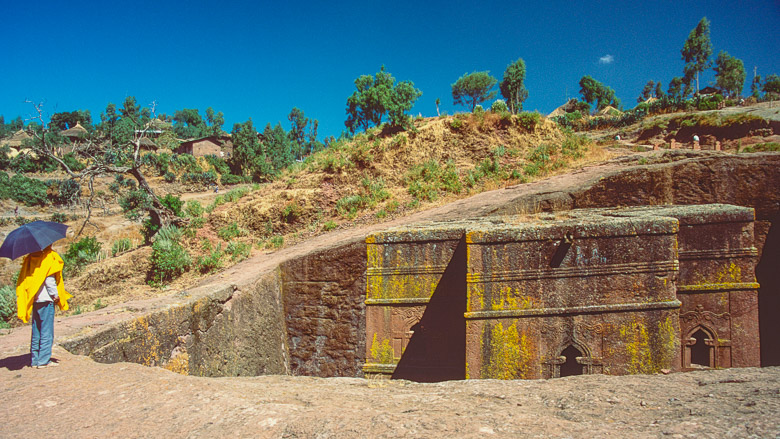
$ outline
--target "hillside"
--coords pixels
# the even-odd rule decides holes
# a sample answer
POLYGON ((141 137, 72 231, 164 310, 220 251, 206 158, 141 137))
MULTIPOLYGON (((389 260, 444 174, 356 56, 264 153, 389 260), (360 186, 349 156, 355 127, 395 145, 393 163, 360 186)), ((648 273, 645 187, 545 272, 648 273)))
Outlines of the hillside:
MULTIPOLYGON (((655 144, 667 147, 669 121, 684 117, 701 125, 714 119, 706 113, 655 116, 628 127, 599 130, 578 134, 562 129, 556 124, 533 113, 511 116, 486 112, 415 120, 413 129, 397 132, 374 128, 351 139, 334 143, 329 148, 293 165, 272 183, 223 188, 221 195, 210 192, 187 192, 187 186, 167 183, 161 176, 149 178, 158 194, 179 193, 191 224, 180 239, 191 258, 191 264, 183 275, 162 285, 149 286, 151 247, 141 245, 140 224, 124 218, 118 205, 108 202, 84 228, 84 235, 97 237, 104 249, 105 259, 89 265, 78 275, 68 280, 69 287, 75 295, 70 313, 78 313, 130 300, 167 294, 169 290, 181 290, 254 254, 273 251, 330 231, 384 222, 485 191, 529 182, 569 172, 586 164, 601 162, 616 156, 649 149, 655 144), (111 245, 122 237, 133 242, 133 249, 111 257, 111 245), (612 140, 620 132, 621 141, 612 140)), ((745 148, 747 144, 771 145, 776 137, 749 136, 742 136, 725 142, 725 149, 745 148)), ((11 284, 19 264, 4 259, 0 264, 0 283, 11 284)), ((735 123, 778 120, 778 109, 759 109, 761 116, 744 116, 735 123)), ((58 243, 54 248, 62 253, 76 240, 75 236, 58 243)), ((23 213, 48 219, 50 210, 32 211, 23 213)), ((76 232, 84 225, 82 220, 70 220, 71 229, 76 232)), ((9 222, 3 229, 11 230, 16 226, 9 222)), ((97 186, 106 187, 111 180, 107 179, 97 186)), ((10 203, 3 208, 10 214, 10 203)))

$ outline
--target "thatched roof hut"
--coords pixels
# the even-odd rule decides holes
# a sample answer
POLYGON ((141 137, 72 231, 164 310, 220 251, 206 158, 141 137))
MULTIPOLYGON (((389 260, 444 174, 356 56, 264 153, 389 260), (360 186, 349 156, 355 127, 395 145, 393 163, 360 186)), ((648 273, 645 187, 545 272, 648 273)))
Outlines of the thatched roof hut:
POLYGON ((554 110, 546 117, 550 118, 560 116, 562 116, 568 113, 572 112, 576 110, 577 99, 572 98, 565 103, 554 110))
POLYGON ((602 116, 619 116, 623 114, 624 113, 610 105, 608 105, 598 112, 597 115, 602 116))
POLYGON ((143 137, 139 139, 140 147, 144 149, 152 150, 156 150, 157 146, 155 142, 149 138, 147 137, 143 137))
POLYGON ((0 142, 0 144, 4 144, 9 146, 15 148, 19 149, 22 145, 23 140, 32 138, 25 130, 20 130, 15 133, 6 141, 0 142))
POLYGON ((68 129, 60 132, 60 136, 66 137, 73 141, 80 140, 88 136, 88 131, 78 123, 75 126, 68 129))

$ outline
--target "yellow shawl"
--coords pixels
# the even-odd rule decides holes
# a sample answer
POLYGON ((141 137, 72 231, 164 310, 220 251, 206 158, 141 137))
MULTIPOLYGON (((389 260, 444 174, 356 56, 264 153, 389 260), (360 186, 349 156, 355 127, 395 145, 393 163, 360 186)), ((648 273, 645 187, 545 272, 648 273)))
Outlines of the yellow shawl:
POLYGON ((45 278, 49 276, 54 276, 56 280, 59 298, 57 304, 61 310, 66 311, 69 307, 67 302, 72 296, 65 291, 62 277, 63 261, 61 257, 49 247, 45 249, 25 256, 17 282, 16 292, 17 296, 17 315, 25 323, 29 320, 35 298, 44 282, 45 278))

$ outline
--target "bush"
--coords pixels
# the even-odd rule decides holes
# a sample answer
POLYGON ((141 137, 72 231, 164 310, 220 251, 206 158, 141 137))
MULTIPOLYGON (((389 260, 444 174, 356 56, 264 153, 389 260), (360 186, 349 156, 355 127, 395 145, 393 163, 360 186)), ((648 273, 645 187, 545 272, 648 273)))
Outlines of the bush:
POLYGON ((95 237, 85 237, 70 244, 66 252, 63 256, 64 262, 64 271, 69 274, 77 274, 88 264, 97 261, 102 245, 95 237))
POLYGON ((191 200, 186 203, 184 211, 186 215, 191 218, 198 218, 202 217, 205 212, 205 210, 200 202, 196 200, 191 200))
POLYGON ((206 162, 213 167, 215 171, 221 175, 225 175, 230 173, 229 166, 225 160, 215 155, 207 155, 205 158, 206 162))
POLYGON ((491 111, 495 113, 501 113, 508 112, 509 110, 507 105, 505 101, 501 99, 496 99, 491 106, 491 111))
POLYGON ((192 263, 191 257, 187 251, 183 248, 179 242, 182 237, 182 233, 176 226, 170 226, 160 229, 156 239, 152 245, 152 254, 150 258, 151 266, 147 278, 148 282, 152 285, 164 285, 182 274, 189 269, 192 263))
POLYGON ((246 177, 227 173, 221 175, 220 180, 221 180, 221 184, 226 185, 246 183, 252 179, 250 177, 246 177))
POLYGON ((447 162, 443 169, 435 160, 430 160, 423 164, 414 166, 405 176, 405 180, 408 192, 414 197, 419 200, 425 200, 432 201, 438 198, 441 193, 460 193, 462 189, 462 185, 459 178, 457 169, 452 161, 447 162))
POLYGON ((49 180, 45 182, 48 186, 47 195, 49 199, 53 204, 60 205, 68 204, 68 203, 76 199, 80 196, 81 190, 80 184, 74 180, 67 179, 65 180, 49 180))
POLYGON ((0 288, 0 322, 8 322, 16 315, 17 311, 16 294, 14 287, 7 285, 2 285, 0 288))
POLYGON ((130 250, 132 247, 132 241, 128 238, 123 238, 113 242, 112 247, 112 256, 117 256, 117 255, 130 250))
POLYGON ((237 262, 246 259, 249 255, 252 247, 248 244, 236 241, 231 241, 228 245, 226 249, 226 253, 231 255, 231 261, 237 262))
POLYGON ((368 206, 368 200, 362 195, 351 195, 339 199, 336 204, 336 211, 342 216, 349 219, 353 219, 357 214, 357 212, 368 206))
POLYGON ((52 214, 51 221, 54 222, 63 223, 67 222, 68 218, 67 214, 62 213, 58 212, 56 212, 52 214))
POLYGON ((28 178, 20 174, 16 174, 11 178, 4 172, 0 172, 0 198, 8 199, 12 199, 27 206, 46 206, 49 202, 47 194, 48 185, 44 182, 36 179, 28 178))
POLYGON ((517 119, 518 125, 526 131, 529 132, 533 131, 538 124, 541 119, 541 114, 537 112, 523 112, 517 115, 517 119))
POLYGON ((210 273, 215 271, 222 267, 221 259, 224 254, 221 243, 218 244, 216 248, 212 248, 211 244, 206 240, 203 249, 207 251, 206 255, 198 257, 196 263, 198 270, 202 273, 210 273))
POLYGON ((64 155, 63 158, 63 162, 72 170, 70 171, 78 172, 82 170, 87 166, 80 161, 79 161, 75 154, 71 152, 64 155))
POLYGON ((233 222, 227 226, 223 228, 219 229, 217 233, 218 237, 226 241, 228 241, 234 238, 245 235, 247 233, 241 228, 240 228, 236 222, 233 222))

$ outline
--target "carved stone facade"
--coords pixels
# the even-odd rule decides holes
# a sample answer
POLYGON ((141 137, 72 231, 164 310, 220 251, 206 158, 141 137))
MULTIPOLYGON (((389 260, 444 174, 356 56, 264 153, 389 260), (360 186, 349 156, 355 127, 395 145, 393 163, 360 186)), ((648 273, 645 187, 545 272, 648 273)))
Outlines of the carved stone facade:
POLYGON ((525 217, 511 217, 494 220, 423 224, 375 234, 367 238, 366 361, 364 371, 420 381, 472 378, 527 379, 596 373, 616 375, 709 367, 759 366, 758 312, 755 276, 756 251, 753 247, 753 209, 724 205, 614 209, 588 209, 525 217))

